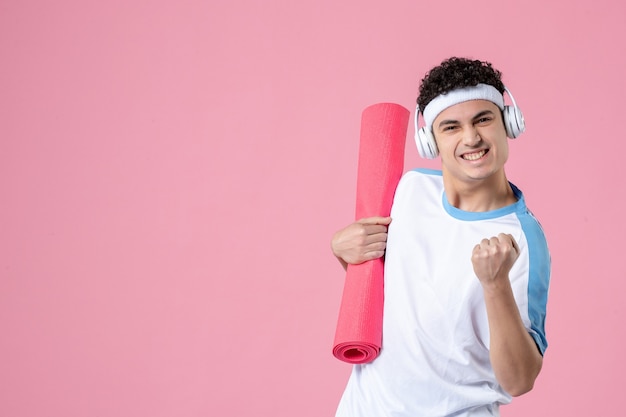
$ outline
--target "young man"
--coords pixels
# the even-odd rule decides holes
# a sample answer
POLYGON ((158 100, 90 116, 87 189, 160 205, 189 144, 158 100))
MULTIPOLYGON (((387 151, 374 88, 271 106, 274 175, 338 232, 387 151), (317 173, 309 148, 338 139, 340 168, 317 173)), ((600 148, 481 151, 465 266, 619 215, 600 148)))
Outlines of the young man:
POLYGON ((355 365, 337 411, 337 417, 428 416, 499 416, 499 405, 531 390, 542 366, 543 354, 547 346, 544 326, 550 270, 550 257, 542 228, 527 208, 521 191, 507 180, 504 167, 508 157, 507 136, 515 137, 523 131, 523 118, 517 107, 504 105, 502 75, 488 63, 452 57, 431 70, 421 82, 417 113, 422 112, 426 124, 415 137, 422 157, 441 157, 442 171, 416 170, 405 173, 398 186, 389 218, 377 217, 362 219, 337 232, 332 239, 332 251, 343 265, 356 264, 385 255, 385 297, 382 352, 371 364, 355 365))

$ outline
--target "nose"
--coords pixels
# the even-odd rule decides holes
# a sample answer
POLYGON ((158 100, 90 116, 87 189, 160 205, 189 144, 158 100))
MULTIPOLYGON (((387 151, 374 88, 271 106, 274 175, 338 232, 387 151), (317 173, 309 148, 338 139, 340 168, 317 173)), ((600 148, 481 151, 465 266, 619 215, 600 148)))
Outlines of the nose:
POLYGON ((463 143, 468 146, 475 146, 482 141, 482 139, 477 129, 473 126, 466 128, 463 133, 463 143))

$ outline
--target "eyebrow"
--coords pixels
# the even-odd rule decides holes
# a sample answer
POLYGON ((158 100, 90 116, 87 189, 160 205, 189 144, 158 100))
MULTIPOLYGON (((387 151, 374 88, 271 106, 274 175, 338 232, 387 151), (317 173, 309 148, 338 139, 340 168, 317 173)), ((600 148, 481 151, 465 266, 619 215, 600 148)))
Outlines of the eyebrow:
MULTIPOLYGON (((472 121, 478 119, 483 116, 488 115, 493 115, 494 113, 493 111, 489 110, 483 110, 472 117, 472 121)), ((442 120, 437 126, 438 128, 442 128, 443 126, 450 125, 458 124, 459 123, 457 120, 447 119, 446 120, 442 120)))

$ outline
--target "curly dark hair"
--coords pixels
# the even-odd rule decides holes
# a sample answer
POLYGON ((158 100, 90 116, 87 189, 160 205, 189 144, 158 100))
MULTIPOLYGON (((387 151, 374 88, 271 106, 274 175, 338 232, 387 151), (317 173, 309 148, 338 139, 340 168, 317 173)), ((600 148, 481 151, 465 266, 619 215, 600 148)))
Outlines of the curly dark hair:
POLYGON ((493 68, 491 63, 478 60, 473 60, 466 58, 453 57, 443 61, 439 66, 430 70, 422 80, 419 90, 419 98, 416 100, 421 112, 431 100, 440 95, 456 89, 470 86, 474 86, 480 83, 494 86, 499 92, 504 93, 505 89, 501 79, 501 72, 493 68))

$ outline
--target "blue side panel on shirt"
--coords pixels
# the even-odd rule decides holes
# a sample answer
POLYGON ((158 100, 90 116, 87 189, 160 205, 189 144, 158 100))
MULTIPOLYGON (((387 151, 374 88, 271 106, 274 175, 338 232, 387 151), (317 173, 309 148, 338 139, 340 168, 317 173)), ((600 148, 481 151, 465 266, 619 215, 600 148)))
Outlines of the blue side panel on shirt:
POLYGON ((547 299, 549 286, 551 263, 549 251, 544 233, 538 221, 529 211, 517 214, 528 243, 529 255, 528 312, 531 323, 531 328, 536 333, 531 333, 542 354, 544 353, 548 345, 545 333, 545 323, 547 299))

